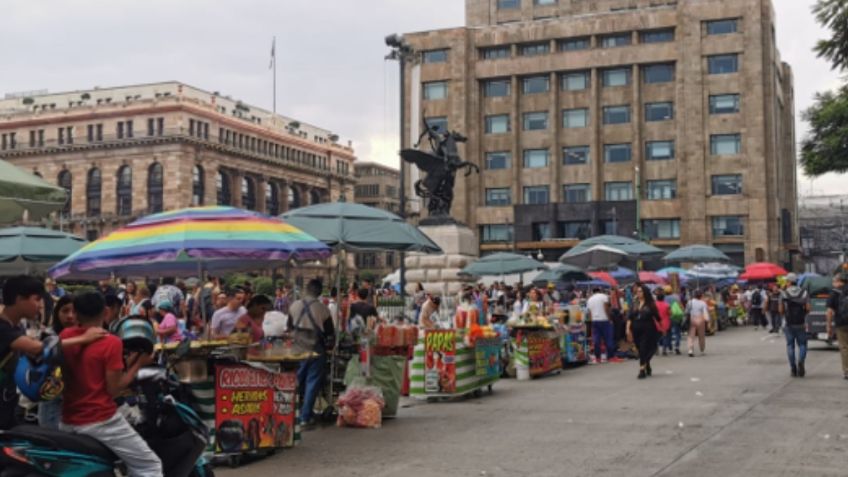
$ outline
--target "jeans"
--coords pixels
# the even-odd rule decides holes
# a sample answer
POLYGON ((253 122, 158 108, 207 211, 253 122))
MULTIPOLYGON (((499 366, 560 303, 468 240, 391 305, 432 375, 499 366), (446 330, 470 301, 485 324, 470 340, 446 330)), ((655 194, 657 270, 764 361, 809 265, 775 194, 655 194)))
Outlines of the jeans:
POLYGON ((152 451, 144 440, 130 425, 120 413, 116 413, 113 417, 103 422, 79 426, 61 423, 61 429, 65 431, 89 436, 95 438, 111 450, 127 467, 130 477, 161 477, 163 473, 162 465, 158 456, 152 451))
POLYGON ((38 404, 38 422, 40 427, 58 430, 61 423, 63 399, 60 397, 51 401, 45 401, 38 404))
POLYGON ((303 400, 300 419, 302 423, 310 422, 314 417, 314 412, 315 402, 322 389, 324 374, 324 366, 327 359, 323 356, 318 356, 320 357, 307 360, 301 363, 300 367, 297 374, 298 380, 298 385, 303 395, 303 400))
POLYGON ((771 326, 771 331, 775 332, 779 332, 779 331, 782 326, 782 316, 776 311, 769 311, 769 319, 771 326))
POLYGON ((672 349, 679 350, 681 341, 682 330, 681 329, 681 323, 671 322, 671 326, 669 330, 661 339, 662 349, 665 351, 671 351, 672 349))
POLYGON ((608 321, 592 321, 592 328, 593 346, 596 359, 601 359, 601 343, 605 343, 607 358, 613 358, 616 353, 616 348, 614 338, 614 333, 613 324, 608 321))
POLYGON ((807 352, 807 333, 804 325, 787 325, 784 330, 787 346, 787 354, 790 365, 793 369, 796 367, 796 359, 795 348, 797 343, 799 354, 797 363, 804 363, 807 352))

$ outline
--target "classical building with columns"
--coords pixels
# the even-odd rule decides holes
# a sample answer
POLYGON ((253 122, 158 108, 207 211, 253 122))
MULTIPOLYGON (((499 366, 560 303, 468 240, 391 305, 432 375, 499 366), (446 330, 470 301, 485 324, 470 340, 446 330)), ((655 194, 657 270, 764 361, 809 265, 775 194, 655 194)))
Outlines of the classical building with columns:
POLYGON ((0 101, 0 157, 70 191, 70 200, 60 218, 62 228, 93 240, 136 218, 151 213, 191 206, 226 204, 276 215, 299 206, 353 197, 355 154, 350 144, 341 144, 337 134, 227 97, 178 82, 159 83, 48 94, 44 92, 10 94, 0 101))

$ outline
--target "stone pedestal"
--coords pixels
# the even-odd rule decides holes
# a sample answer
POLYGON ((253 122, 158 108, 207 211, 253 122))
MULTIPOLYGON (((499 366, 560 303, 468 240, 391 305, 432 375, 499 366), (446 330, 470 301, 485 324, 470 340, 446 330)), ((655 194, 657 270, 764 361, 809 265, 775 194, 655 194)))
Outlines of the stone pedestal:
POLYGON ((475 234, 466 226, 458 224, 448 225, 423 225, 419 227, 421 231, 442 248, 444 254, 436 255, 408 254, 405 262, 407 269, 406 274, 407 292, 413 293, 418 282, 422 283, 426 291, 444 297, 457 295, 465 284, 471 284, 475 282, 473 278, 460 276, 458 272, 479 257, 479 248, 475 234))

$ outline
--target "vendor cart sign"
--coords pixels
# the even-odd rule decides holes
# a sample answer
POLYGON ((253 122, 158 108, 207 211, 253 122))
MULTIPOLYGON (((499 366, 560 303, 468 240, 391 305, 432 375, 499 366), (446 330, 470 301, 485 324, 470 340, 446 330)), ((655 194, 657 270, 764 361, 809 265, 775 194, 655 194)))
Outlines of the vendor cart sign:
POLYGON ((425 393, 435 394, 442 393, 454 393, 456 389, 456 332, 452 330, 427 330, 425 334, 425 364, 424 371, 425 393))
POLYGON ((216 450, 223 453, 238 453, 260 449, 292 447, 294 440, 296 375, 294 372, 272 372, 243 365, 217 365, 215 386, 216 400, 215 424, 216 450))
POLYGON ((529 333, 528 339, 530 374, 533 376, 539 376, 558 369, 562 369, 562 361, 559 337, 555 335, 551 336, 547 333, 529 333))
POLYGON ((500 368, 500 342, 496 340, 478 340, 475 347, 475 351, 476 367, 475 365, 476 376, 483 378, 495 378, 499 377, 501 373, 500 368))

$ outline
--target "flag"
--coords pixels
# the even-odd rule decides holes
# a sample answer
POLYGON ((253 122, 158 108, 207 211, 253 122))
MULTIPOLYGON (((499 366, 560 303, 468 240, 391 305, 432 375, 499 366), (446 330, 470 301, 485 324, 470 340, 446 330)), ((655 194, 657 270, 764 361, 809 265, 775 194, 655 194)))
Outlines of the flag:
POLYGON ((275 64, 276 59, 275 48, 275 42, 276 38, 274 37, 272 41, 271 56, 270 60, 269 69, 273 68, 275 64))

